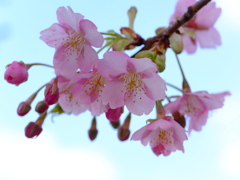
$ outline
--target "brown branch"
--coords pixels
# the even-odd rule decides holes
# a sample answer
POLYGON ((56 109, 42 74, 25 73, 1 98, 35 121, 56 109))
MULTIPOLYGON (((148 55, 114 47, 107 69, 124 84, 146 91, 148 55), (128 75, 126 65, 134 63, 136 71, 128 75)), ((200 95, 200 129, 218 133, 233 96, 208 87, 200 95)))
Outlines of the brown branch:
POLYGON ((178 30, 179 26, 180 27, 193 18, 198 11, 203 7, 208 4, 211 0, 201 0, 199 1, 193 5, 188 7, 188 9, 186 13, 179 19, 164 30, 160 33, 154 37, 150 38, 145 41, 145 44, 143 48, 136 53, 136 54, 141 51, 143 50, 147 50, 151 48, 153 44, 153 43, 158 41, 163 37, 167 37, 167 38, 171 36, 174 32, 178 30))

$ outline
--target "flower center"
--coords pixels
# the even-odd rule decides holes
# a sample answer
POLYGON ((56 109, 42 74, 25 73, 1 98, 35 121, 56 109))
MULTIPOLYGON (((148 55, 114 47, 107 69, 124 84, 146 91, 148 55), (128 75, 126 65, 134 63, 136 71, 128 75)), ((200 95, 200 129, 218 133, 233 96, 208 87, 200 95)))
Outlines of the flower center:
POLYGON ((106 83, 107 79, 103 77, 98 73, 94 73, 92 77, 87 80, 84 86, 84 92, 87 93, 85 94, 89 96, 93 96, 97 97, 95 96, 101 97, 102 90, 104 87, 106 83))
POLYGON ((141 79, 142 79, 141 75, 140 75, 133 71, 130 71, 130 72, 126 74, 122 77, 120 79, 124 81, 124 90, 121 90, 121 92, 126 92, 124 100, 125 102, 127 98, 131 98, 134 97, 133 102, 134 104, 136 101, 135 97, 137 97, 141 100, 142 99, 141 95, 142 93, 146 94, 144 89, 144 85, 141 79))

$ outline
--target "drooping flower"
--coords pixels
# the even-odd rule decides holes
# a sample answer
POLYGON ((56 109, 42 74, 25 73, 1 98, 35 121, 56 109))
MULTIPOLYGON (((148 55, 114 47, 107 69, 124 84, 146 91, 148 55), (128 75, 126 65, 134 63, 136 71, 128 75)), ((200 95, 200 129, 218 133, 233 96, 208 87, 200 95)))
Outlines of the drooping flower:
POLYGON ((181 97, 174 101, 164 106, 166 113, 173 113, 178 112, 188 117, 190 122, 189 123, 189 132, 192 130, 200 131, 202 128, 202 126, 206 124, 209 112, 210 111, 219 108, 223 107, 224 97, 231 94, 229 92, 225 92, 217 94, 210 94, 206 92, 196 92, 194 93, 190 92, 188 93, 184 93, 181 97))
POLYGON ((157 73, 157 67, 150 59, 146 58, 137 59, 135 58, 131 58, 126 54, 122 52, 116 51, 104 53, 104 58, 99 61, 98 67, 98 71, 101 75, 109 80, 103 90, 102 97, 104 104, 109 104, 110 109, 115 109, 119 107, 126 106, 130 112, 137 115, 148 114, 151 112, 155 104, 155 101, 162 99, 165 97, 166 84, 157 73))
POLYGON ((155 120, 156 121, 151 122, 145 126, 138 130, 132 135, 131 140, 140 140, 143 145, 145 146, 149 143, 151 147, 153 152, 158 156, 158 155, 162 154, 165 156, 169 155, 172 151, 173 152, 177 150, 182 150, 180 151, 184 152, 183 141, 187 140, 187 137, 185 131, 177 122, 172 119, 172 117, 167 116, 163 118, 155 120))
MULTIPOLYGON (((189 21, 179 29, 182 34, 183 41, 184 45, 184 49, 189 53, 193 53, 196 51, 197 45, 198 44, 199 44, 201 48, 214 48, 219 45, 221 45, 221 38, 219 33, 214 26, 215 23, 219 17, 221 13, 221 8, 216 8, 216 6, 215 2, 210 2, 200 10, 199 10, 193 19, 189 21)), ((179 0, 176 6, 175 11, 170 21, 173 22, 180 18, 183 14, 187 11, 188 7, 196 3, 198 1, 194 0, 179 0)))
POLYGON ((63 7, 59 7, 57 11, 57 15, 58 23, 54 23, 53 25, 46 29, 41 32, 41 39, 47 44, 52 47, 57 48, 54 57, 54 66, 56 74, 71 78, 78 69, 79 67, 83 71, 88 72, 96 65, 98 58, 96 51, 91 46, 97 47, 101 47, 104 40, 102 35, 98 32, 95 24, 89 20, 85 19, 84 20, 84 16, 78 13, 74 13, 72 9, 68 6, 67 8, 63 7))
POLYGON ((13 61, 15 62, 11 62, 13 63, 8 65, 4 75, 4 78, 8 83, 18 85, 26 81, 27 81, 28 77, 28 69, 26 65, 23 62, 19 61, 21 62, 13 61))

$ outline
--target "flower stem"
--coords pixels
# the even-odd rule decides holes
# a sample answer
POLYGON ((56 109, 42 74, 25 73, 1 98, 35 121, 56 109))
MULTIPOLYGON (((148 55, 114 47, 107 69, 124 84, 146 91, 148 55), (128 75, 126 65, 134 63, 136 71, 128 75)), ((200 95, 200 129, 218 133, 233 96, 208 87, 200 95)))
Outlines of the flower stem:
POLYGON ((169 83, 167 83, 165 84, 181 92, 183 92, 180 88, 176 87, 176 86, 169 83))
POLYGON ((33 66, 36 65, 47 66, 45 67, 55 68, 53 66, 41 63, 31 63, 33 64, 28 64, 28 69, 33 66))
POLYGON ((177 60, 178 64, 179 67, 184 81, 186 81, 186 78, 183 70, 179 59, 177 54, 174 52, 175 56, 177 60))

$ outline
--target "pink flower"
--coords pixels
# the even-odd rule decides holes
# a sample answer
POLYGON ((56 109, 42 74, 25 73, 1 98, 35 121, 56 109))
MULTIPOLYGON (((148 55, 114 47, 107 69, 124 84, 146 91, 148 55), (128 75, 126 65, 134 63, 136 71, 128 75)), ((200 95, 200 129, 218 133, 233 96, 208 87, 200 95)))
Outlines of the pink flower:
POLYGON ((13 62, 11 62, 13 63, 7 66, 7 70, 5 72, 4 77, 7 82, 13 84, 18 85, 26 81, 27 81, 28 77, 28 70, 26 66, 23 62, 19 62, 15 61, 13 62))
MULTIPOLYGON (((221 45, 221 38, 219 32, 213 27, 214 25, 221 13, 221 8, 216 8, 216 6, 215 2, 210 2, 198 12, 197 13, 193 19, 188 22, 183 26, 179 29, 182 34, 183 41, 185 50, 189 53, 194 53, 196 50, 196 44, 199 43, 200 47, 203 48, 215 48, 216 46, 221 45)), ((171 18, 171 22, 173 22, 177 19, 179 18, 187 11, 188 7, 196 3, 198 1, 194 0, 179 0, 176 6, 175 11, 172 17, 171 18)))
POLYGON ((59 76, 58 79, 59 97, 59 98, 58 102, 61 107, 64 111, 64 112, 68 113, 72 113, 75 115, 77 115, 87 110, 87 107, 83 104, 79 102, 79 99, 73 98, 72 90, 74 86, 74 83, 73 83, 68 79, 62 76, 59 76))
POLYGON ((209 111, 219 108, 223 107, 224 97, 231 94, 229 92, 225 92, 217 94, 210 94, 206 92, 197 92, 193 93, 189 92, 191 93, 184 93, 182 97, 179 98, 175 101, 171 102, 164 107, 167 114, 168 113, 173 113, 178 111, 179 112, 184 115, 188 116, 190 121, 189 124, 189 132, 194 129, 194 130, 199 131, 201 130, 203 125, 205 125, 208 117, 209 111))
POLYGON ((141 140, 141 142, 145 147, 149 142, 153 152, 158 156, 158 155, 162 154, 165 156, 169 155, 172 151, 173 152, 177 150, 182 150, 180 151, 184 152, 183 141, 187 140, 187 137, 184 129, 175 121, 170 117, 169 116, 162 119, 159 119, 150 123, 138 130, 132 135, 131 140, 141 140))
POLYGON ((79 68, 83 71, 88 72, 96 65, 98 58, 96 51, 91 46, 97 47, 101 47, 104 41, 103 37, 97 30, 96 25, 92 22, 86 19, 82 15, 78 13, 74 13, 70 7, 59 7, 57 11, 57 17, 59 23, 55 23, 47 29, 41 31, 41 39, 50 46, 56 48, 54 59, 54 66, 56 74, 66 76, 67 78, 72 77, 79 68))
POLYGON ((109 80, 103 90, 102 97, 104 104, 109 104, 110 109, 115 109, 122 106, 126 105, 129 111, 136 115, 149 114, 152 110, 155 104, 155 101, 165 98, 165 93, 166 87, 165 83, 157 73, 157 67, 151 60, 147 58, 143 58, 139 59, 131 58, 126 54, 122 52, 116 51, 104 53, 104 60, 100 60, 98 66, 98 72, 104 77, 109 80))
POLYGON ((71 81, 74 85, 72 89, 72 94, 74 99, 77 99, 79 103, 86 104, 86 106, 91 112, 93 116, 97 116, 104 112, 108 109, 106 105, 103 104, 102 99, 102 95, 103 89, 107 81, 107 79, 103 77, 102 76, 102 75, 98 73, 96 69, 93 70, 93 71, 86 73, 79 72, 73 77, 71 81))

